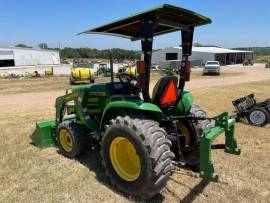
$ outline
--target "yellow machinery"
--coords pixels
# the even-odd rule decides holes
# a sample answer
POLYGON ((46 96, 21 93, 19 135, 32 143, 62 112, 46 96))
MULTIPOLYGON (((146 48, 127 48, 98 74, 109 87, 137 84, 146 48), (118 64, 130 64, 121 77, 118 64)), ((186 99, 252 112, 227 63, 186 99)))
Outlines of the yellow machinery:
POLYGON ((117 75, 115 76, 119 78, 120 76, 125 78, 126 79, 130 78, 131 77, 137 77, 137 70, 136 66, 131 66, 127 67, 121 67, 118 71, 117 75))
POLYGON ((94 79, 93 72, 91 72, 91 69, 94 67, 92 63, 80 63, 80 62, 75 60, 73 64, 73 68, 71 70, 70 80, 70 84, 75 84, 75 82, 79 82, 88 81, 91 83, 94 83, 94 79))
POLYGON ((53 68, 51 67, 47 68, 46 68, 44 72, 45 74, 45 76, 53 76, 54 74, 53 68))
POLYGON ((137 70, 135 66, 131 66, 133 67, 127 67, 125 71, 125 72, 127 75, 131 75, 135 77, 137 76, 137 70))
POLYGON ((31 77, 35 78, 36 77, 40 77, 40 73, 39 75, 38 71, 34 70, 36 71, 34 71, 31 73, 31 77))

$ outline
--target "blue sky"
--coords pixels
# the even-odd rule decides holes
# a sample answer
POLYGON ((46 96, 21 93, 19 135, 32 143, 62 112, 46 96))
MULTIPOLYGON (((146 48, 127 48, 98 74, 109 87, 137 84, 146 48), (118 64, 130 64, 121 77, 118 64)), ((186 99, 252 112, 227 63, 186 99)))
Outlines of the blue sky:
MULTIPOLYGON (((111 1, 107 0, 45 0, 41 1, 37 0, 0 0, 0 45, 14 45, 18 43, 24 43, 35 47, 41 42, 45 42, 51 47, 58 47, 60 42, 61 47, 88 47, 101 49, 108 48, 140 49, 140 43, 127 40, 115 37, 92 35, 84 35, 76 36, 76 34, 87 29, 148 9, 164 3, 172 4, 192 10, 211 18, 213 22, 212 24, 200 27, 195 30, 194 42, 199 42, 205 44, 213 44, 225 47, 270 46, 270 0, 259 0, 255 1, 247 0, 226 0, 221 1, 213 0, 171 0, 167 1, 155 0, 115 0, 111 1)), ((160 48, 179 45, 180 41, 180 33, 173 33, 156 38, 154 44, 154 48, 160 48)))

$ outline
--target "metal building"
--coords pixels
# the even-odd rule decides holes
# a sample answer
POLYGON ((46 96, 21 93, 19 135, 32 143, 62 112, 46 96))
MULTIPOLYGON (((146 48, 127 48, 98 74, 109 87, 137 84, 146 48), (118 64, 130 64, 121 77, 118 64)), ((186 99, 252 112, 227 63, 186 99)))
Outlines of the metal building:
POLYGON ((59 52, 57 51, 51 50, 35 49, 29 48, 9 47, 0 46, 0 67, 5 67, 22 66, 43 65, 59 65, 60 63, 60 59, 59 52))
MULTIPOLYGON (((214 47, 193 47, 192 50, 192 54, 190 58, 190 60, 197 64, 205 64, 207 60, 208 61, 219 61, 222 65, 239 64, 243 63, 245 59, 246 60, 253 60, 253 52, 251 51, 236 50, 214 47)), ((159 64, 163 63, 167 61, 181 60, 182 51, 182 47, 170 47, 172 48, 167 48, 155 51, 152 55, 152 64, 159 64)))

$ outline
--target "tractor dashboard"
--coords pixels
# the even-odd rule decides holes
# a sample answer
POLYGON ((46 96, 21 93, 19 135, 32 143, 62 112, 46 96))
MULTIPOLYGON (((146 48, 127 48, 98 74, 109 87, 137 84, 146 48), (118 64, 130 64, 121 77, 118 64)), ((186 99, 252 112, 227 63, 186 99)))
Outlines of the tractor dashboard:
POLYGON ((134 94, 132 95, 137 95, 135 91, 134 90, 134 85, 131 84, 127 82, 115 82, 113 83, 107 83, 106 85, 109 92, 110 96, 117 95, 129 95, 134 94))

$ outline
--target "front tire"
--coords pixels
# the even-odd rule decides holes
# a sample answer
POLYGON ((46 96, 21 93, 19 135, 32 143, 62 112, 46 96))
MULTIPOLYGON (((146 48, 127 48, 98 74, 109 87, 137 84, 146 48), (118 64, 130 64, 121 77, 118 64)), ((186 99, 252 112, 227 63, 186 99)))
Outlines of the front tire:
POLYGON ((88 138, 83 130, 81 126, 80 126, 76 123, 72 121, 65 121, 61 123, 60 123, 58 127, 57 136, 57 141, 61 154, 68 158, 74 158, 78 156, 84 152, 88 143, 88 138))
POLYGON ((158 123, 150 119, 146 119, 138 115, 136 116, 127 116, 123 117, 119 116, 115 119, 111 120, 109 125, 105 131, 102 141, 102 149, 101 153, 103 160, 103 164, 106 170, 106 173, 109 177, 112 183, 127 193, 141 198, 142 199, 147 199, 152 197, 160 191, 166 184, 171 174, 173 168, 172 161, 174 154, 170 151, 171 143, 166 137, 166 132, 161 128, 160 128, 158 123))

